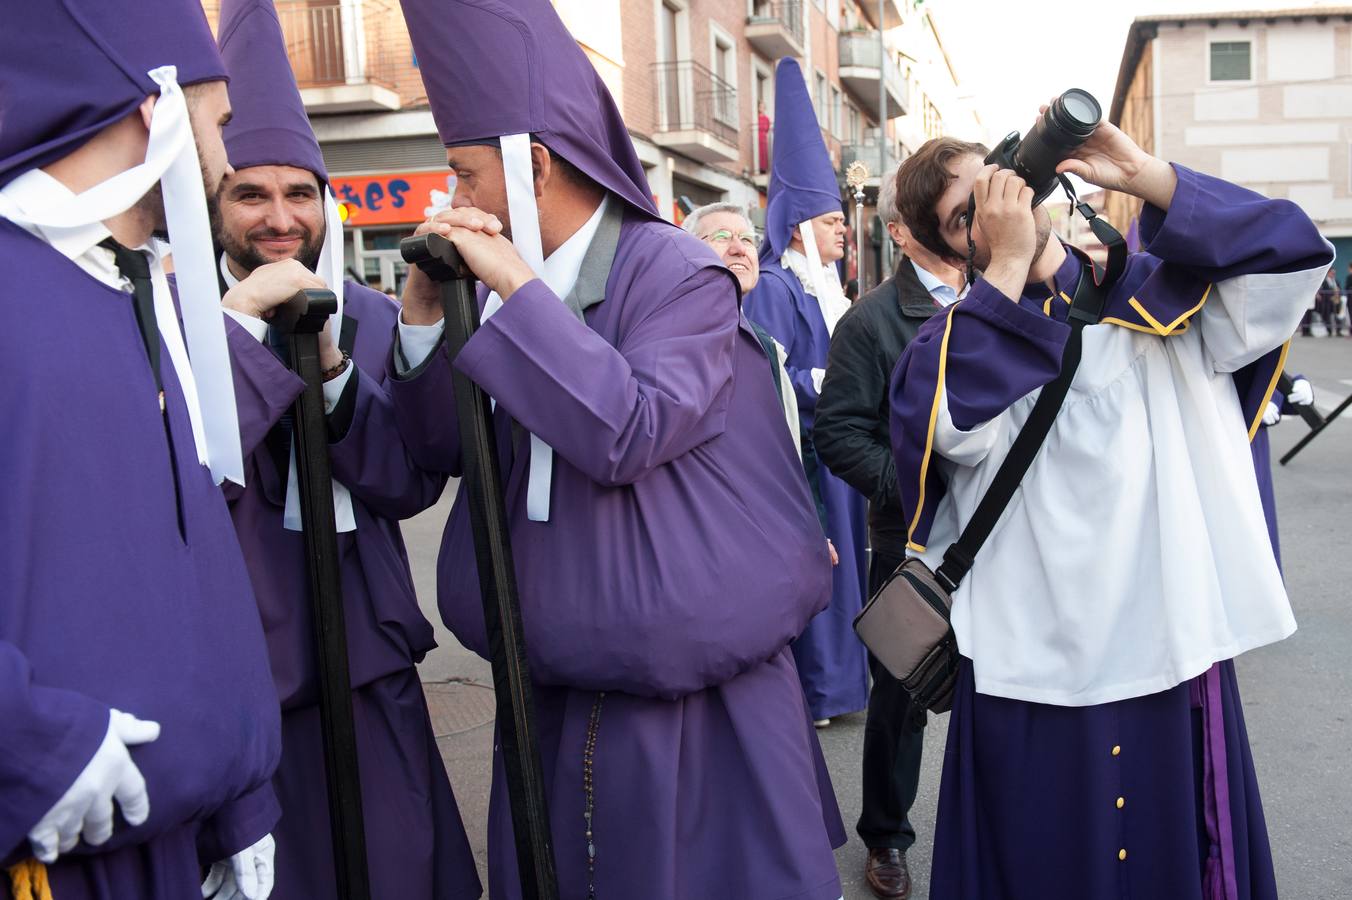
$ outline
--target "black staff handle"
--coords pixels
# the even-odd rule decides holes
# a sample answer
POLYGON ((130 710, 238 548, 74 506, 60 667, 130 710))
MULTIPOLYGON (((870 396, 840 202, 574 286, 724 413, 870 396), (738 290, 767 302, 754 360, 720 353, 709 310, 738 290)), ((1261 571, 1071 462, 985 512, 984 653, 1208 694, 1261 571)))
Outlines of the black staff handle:
POLYGON ((370 900, 370 888, 350 679, 329 451, 318 343, 318 334, 337 307, 336 295, 326 290, 302 290, 277 312, 272 324, 289 334, 292 368, 306 384, 293 409, 294 436, 299 480, 300 504, 316 640, 320 711, 336 881, 339 900, 370 900))
MULTIPOLYGON (((463 476, 460 489, 468 491, 469 508, 497 705, 497 723, 502 747, 523 898, 530 900, 558 900, 558 885, 538 743, 534 698, 530 679, 490 399, 482 389, 451 365, 461 445, 463 476)), ((415 265, 440 286, 445 326, 445 351, 452 362, 480 324, 474 278, 451 243, 439 235, 431 234, 402 240, 400 248, 404 260, 415 265)))
MULTIPOLYGON (((1308 404, 1295 406, 1297 412, 1311 429, 1321 428, 1324 424, 1324 419, 1312 403, 1308 404)), ((1294 386, 1294 380, 1287 372, 1282 371, 1278 377, 1277 394, 1273 399, 1279 407, 1283 405, 1281 400, 1289 396, 1294 386)))
POLYGON ((1338 420, 1341 415, 1352 406, 1352 396, 1349 396, 1334 410, 1327 417, 1322 417, 1319 425, 1310 431, 1280 459, 1280 464, 1285 465, 1299 453, 1332 423, 1338 420))

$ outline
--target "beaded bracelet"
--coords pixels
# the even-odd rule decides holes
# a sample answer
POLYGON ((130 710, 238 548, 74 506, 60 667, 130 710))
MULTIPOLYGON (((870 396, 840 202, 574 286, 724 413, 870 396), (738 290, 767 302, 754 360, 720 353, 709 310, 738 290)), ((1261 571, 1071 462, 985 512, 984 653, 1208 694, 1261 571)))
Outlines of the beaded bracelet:
POLYGON ((322 381, 327 382, 336 378, 344 372, 351 360, 351 358, 347 351, 342 351, 342 357, 339 363, 332 367, 321 371, 321 375, 322 381))

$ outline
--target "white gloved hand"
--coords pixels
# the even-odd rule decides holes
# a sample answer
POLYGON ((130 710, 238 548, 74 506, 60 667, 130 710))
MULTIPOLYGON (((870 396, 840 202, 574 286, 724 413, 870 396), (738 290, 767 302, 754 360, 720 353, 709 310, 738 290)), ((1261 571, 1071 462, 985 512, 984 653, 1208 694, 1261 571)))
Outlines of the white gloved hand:
POLYGON ((274 863, 275 841, 269 833, 250 847, 226 860, 214 863, 201 887, 202 896, 214 900, 267 900, 274 885, 274 863))
POLYGON ((1314 396, 1312 386, 1308 379, 1300 378, 1294 380, 1292 388, 1286 399, 1294 406, 1308 406, 1314 404, 1314 396))
POLYGON ((155 741, 160 733, 160 724, 114 709, 110 713, 108 729, 101 744, 85 767, 59 800, 27 834, 35 857, 43 865, 55 862, 59 854, 73 850, 83 834, 86 843, 95 846, 105 843, 112 836, 114 815, 113 800, 117 800, 127 824, 135 826, 145 823, 149 813, 149 802, 144 779, 126 748, 155 741))
POLYGON ((1264 412, 1262 419, 1262 424, 1269 427, 1279 423, 1282 417, 1279 408, 1276 403, 1269 401, 1264 412))

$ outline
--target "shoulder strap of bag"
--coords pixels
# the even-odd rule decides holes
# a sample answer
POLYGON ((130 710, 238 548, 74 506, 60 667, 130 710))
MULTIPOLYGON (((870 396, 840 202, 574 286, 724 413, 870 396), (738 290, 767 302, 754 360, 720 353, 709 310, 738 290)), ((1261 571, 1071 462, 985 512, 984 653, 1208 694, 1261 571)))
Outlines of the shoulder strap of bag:
POLYGON ((1060 371, 1056 379, 1044 386, 1030 414, 973 515, 958 540, 947 549, 941 564, 935 574, 941 585, 951 594, 970 570, 976 555, 989 536, 1044 442, 1067 394, 1081 358, 1083 327, 1099 321, 1110 284, 1106 278, 1101 284, 1091 262, 1085 262, 1068 316, 1071 332, 1065 345, 1060 371))

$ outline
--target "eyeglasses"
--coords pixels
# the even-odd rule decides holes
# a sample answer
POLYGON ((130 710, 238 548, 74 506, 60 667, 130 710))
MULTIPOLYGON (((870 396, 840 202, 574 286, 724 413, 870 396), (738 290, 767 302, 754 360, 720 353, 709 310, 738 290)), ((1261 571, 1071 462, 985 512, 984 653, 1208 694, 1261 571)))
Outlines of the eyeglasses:
POLYGON ((715 246, 726 246, 734 237, 740 241, 744 247, 753 251, 757 245, 757 238, 754 231, 748 231, 737 235, 726 229, 720 229, 702 238, 708 243, 715 246))

